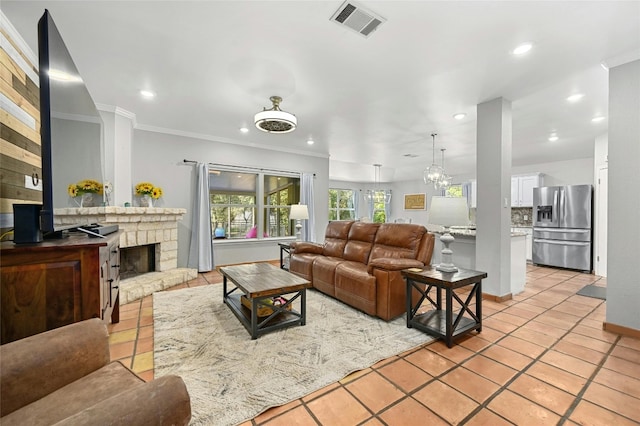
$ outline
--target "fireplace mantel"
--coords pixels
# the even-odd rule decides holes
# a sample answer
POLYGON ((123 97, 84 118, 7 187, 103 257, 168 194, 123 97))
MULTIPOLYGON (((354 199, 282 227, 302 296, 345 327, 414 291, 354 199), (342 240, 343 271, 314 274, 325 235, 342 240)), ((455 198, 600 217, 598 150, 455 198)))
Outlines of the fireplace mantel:
POLYGON ((156 271, 166 271, 177 267, 178 232, 177 224, 187 212, 185 208, 130 207, 104 206, 103 207, 69 208, 55 209, 54 214, 55 225, 67 225, 97 223, 104 225, 118 224, 121 231, 120 242, 120 247, 124 248, 150 244, 158 244, 158 251, 156 255, 156 271))

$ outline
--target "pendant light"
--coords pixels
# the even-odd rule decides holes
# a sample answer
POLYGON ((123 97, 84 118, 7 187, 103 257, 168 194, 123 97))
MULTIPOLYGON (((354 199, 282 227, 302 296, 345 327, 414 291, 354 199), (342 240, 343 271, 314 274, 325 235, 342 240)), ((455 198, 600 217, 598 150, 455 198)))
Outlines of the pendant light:
POLYGON ((424 170, 423 175, 423 180, 425 184, 433 184, 437 189, 437 184, 441 177, 444 173, 444 169, 440 166, 435 163, 435 140, 436 132, 431 134, 433 141, 433 161, 432 165, 428 168, 424 170))
POLYGON ((365 197, 366 199, 375 203, 380 203, 389 204, 391 200, 391 191, 387 191, 379 189, 380 170, 381 164, 374 164, 374 189, 365 191, 365 197))
POLYGON ((447 150, 443 148, 441 149, 442 159, 442 173, 439 179, 435 185, 437 190, 438 189, 443 190, 447 190, 451 185, 451 176, 445 173, 444 162, 444 151, 447 150))

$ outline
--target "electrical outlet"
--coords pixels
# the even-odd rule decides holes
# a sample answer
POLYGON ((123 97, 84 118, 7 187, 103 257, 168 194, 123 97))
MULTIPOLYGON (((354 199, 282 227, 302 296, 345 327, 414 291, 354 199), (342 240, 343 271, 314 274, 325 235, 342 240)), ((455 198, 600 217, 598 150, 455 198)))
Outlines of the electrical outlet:
POLYGON ((37 184, 34 184, 34 181, 31 176, 25 175, 25 188, 40 191, 42 191, 42 183, 41 179, 37 179, 37 184))

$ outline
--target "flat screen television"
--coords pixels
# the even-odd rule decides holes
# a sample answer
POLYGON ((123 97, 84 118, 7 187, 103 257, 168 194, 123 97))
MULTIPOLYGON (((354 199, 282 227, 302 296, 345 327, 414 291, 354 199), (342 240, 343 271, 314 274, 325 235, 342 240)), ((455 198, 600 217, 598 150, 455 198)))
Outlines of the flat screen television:
POLYGON ((45 11, 38 24, 39 87, 40 95, 43 202, 40 214, 40 229, 44 237, 54 238, 62 236, 60 231, 86 223, 61 226, 54 225, 54 218, 56 209, 72 207, 74 202, 67 190, 69 185, 89 178, 103 183, 103 155, 104 151, 103 123, 99 113, 48 10, 45 11))

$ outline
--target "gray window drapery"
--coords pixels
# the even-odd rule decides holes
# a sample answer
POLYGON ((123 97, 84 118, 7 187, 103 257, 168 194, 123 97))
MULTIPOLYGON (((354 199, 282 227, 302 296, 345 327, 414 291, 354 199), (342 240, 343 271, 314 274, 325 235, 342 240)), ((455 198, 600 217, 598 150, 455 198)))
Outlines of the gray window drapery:
POLYGON ((197 163, 196 168, 196 178, 195 193, 192 211, 192 226, 188 262, 188 267, 195 268, 200 272, 204 272, 211 271, 214 267, 212 233, 209 190, 209 169, 207 163, 197 163))

